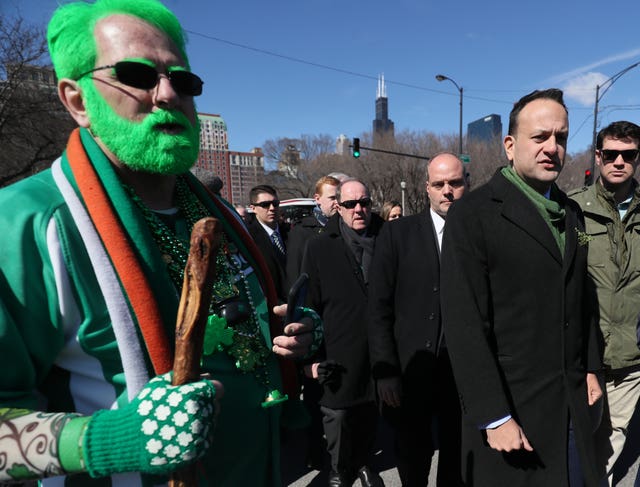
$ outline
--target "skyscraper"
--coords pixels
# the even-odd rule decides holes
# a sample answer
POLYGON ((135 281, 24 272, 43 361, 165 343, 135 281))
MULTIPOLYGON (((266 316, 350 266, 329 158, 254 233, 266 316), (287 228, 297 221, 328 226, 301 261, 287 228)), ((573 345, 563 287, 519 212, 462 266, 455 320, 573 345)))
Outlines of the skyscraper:
POLYGON ((383 137, 394 136, 394 122, 388 118, 388 101, 384 79, 384 74, 381 74, 378 80, 375 108, 376 117, 373 122, 373 132, 374 144, 377 139, 383 137))
POLYGON ((221 196, 231 201, 231 194, 230 187, 231 177, 229 161, 229 154, 227 128, 226 124, 220 115, 214 114, 199 113, 198 116, 200 123, 200 149, 198 158, 196 165, 197 170, 217 176, 222 181, 223 185, 221 192, 221 196))
POLYGON ((491 142, 502 139, 502 124, 500 115, 495 114, 491 114, 468 124, 467 131, 467 138, 469 142, 477 141, 486 142, 491 142))

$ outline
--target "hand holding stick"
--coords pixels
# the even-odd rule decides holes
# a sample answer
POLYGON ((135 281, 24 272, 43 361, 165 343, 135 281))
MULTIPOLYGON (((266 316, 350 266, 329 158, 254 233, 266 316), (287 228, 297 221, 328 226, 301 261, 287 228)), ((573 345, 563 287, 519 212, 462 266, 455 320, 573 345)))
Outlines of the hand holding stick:
MULTIPOLYGON (((174 368, 173 373, 173 385, 180 385, 198 380, 200 376, 200 362, 209 307, 215 275, 216 256, 222 241, 222 227, 218 220, 211 217, 200 219, 193 227, 190 242, 190 250, 184 274, 184 278, 176 325, 174 368)), ((172 474, 169 484, 172 487, 195 487, 197 483, 195 464, 183 470, 172 474)))

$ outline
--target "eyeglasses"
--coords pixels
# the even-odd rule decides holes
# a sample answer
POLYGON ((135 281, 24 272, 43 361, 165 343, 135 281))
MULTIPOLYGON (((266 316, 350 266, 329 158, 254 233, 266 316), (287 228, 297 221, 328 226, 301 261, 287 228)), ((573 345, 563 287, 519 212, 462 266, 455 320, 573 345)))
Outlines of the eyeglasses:
POLYGON ((253 204, 254 206, 258 206, 264 209, 268 209, 273 204, 274 208, 278 208, 280 204, 280 200, 272 200, 270 201, 265 201, 254 203, 253 204))
POLYGON ((365 197, 358 200, 347 200, 339 203, 339 205, 347 209, 354 209, 359 203, 362 208, 366 208, 370 206, 372 202, 371 198, 369 197, 365 197))
POLYGON ((113 68, 115 73, 116 79, 123 84, 135 88, 149 90, 157 86, 160 77, 164 76, 168 78, 173 88, 178 94, 188 96, 197 96, 201 95, 204 82, 195 74, 178 67, 169 67, 167 74, 159 73, 156 68, 144 63, 136 61, 121 61, 111 65, 103 66, 95 68, 80 75, 76 80, 78 80, 87 75, 97 71, 113 68))
POLYGON ((636 149, 620 150, 610 150, 604 149, 600 151, 602 160, 606 163, 614 162, 618 157, 620 155, 622 155, 623 160, 628 163, 636 161, 640 152, 640 150, 636 149))

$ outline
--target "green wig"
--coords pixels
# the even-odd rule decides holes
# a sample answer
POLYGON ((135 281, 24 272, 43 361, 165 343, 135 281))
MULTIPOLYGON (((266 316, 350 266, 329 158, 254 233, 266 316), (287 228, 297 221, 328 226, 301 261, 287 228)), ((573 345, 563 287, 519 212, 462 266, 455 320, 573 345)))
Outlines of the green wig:
POLYGON ((117 14, 128 15, 139 18, 154 26, 171 38, 179 50, 182 57, 188 68, 188 60, 185 50, 185 36, 179 22, 173 13, 157 0, 97 0, 92 4, 78 1, 61 6, 55 11, 48 25, 47 37, 50 54, 58 79, 65 78, 75 79, 81 74, 94 68, 97 54, 97 47, 94 35, 94 29, 98 21, 106 17, 117 14))

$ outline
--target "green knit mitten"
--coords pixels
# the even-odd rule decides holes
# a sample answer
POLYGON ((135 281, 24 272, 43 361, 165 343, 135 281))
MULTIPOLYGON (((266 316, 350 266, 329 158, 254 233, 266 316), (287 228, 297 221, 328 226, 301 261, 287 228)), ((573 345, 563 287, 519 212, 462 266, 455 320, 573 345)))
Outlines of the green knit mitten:
POLYGON ((123 472, 138 472, 161 475, 170 473, 191 463, 203 456, 209 446, 213 429, 215 388, 210 381, 204 380, 180 386, 171 386, 171 372, 151 380, 132 402, 120 409, 112 410, 101 410, 93 414, 87 424, 82 443, 82 452, 87 470, 92 477, 100 477, 123 472))

